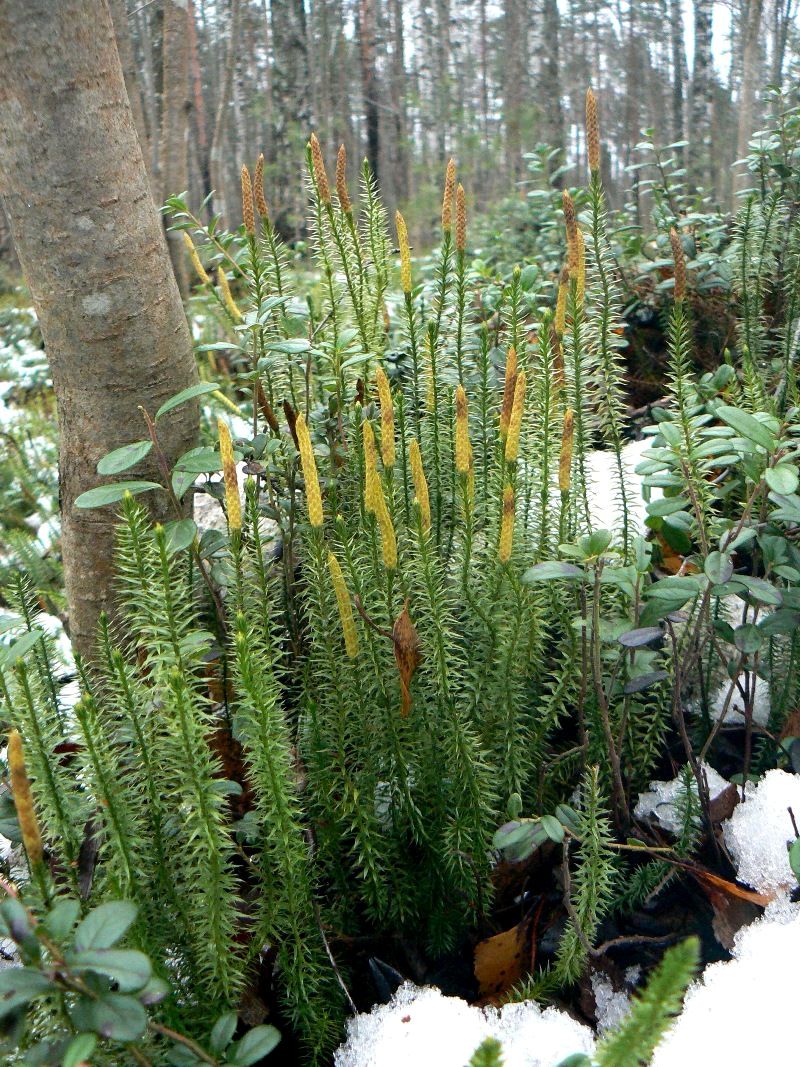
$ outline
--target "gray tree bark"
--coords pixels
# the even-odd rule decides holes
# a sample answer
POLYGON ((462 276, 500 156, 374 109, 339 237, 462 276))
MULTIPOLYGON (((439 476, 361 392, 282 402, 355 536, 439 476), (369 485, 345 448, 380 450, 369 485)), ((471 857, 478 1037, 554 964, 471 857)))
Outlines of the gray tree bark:
MULTIPOLYGON (((759 53, 759 35, 763 11, 763 0, 748 0, 743 12, 742 31, 742 79, 739 97, 737 139, 737 159, 742 159, 747 155, 749 141, 754 129, 754 112, 759 53)), ((735 185, 736 189, 744 189, 750 184, 751 178, 744 165, 740 164, 737 171, 735 185)))
POLYGON ((694 0, 694 31, 695 45, 691 95, 691 121, 689 129, 689 153, 690 175, 697 184, 709 185, 711 170, 711 138, 713 95, 712 36, 712 23, 713 5, 712 0, 694 0))
POLYGON ((229 37, 226 49, 222 75, 219 81, 219 91, 214 128, 210 151, 210 171, 211 183, 214 190, 214 210, 222 215, 229 226, 233 224, 230 214, 230 208, 226 198, 225 164, 224 149, 228 107, 232 96, 233 84, 236 62, 236 50, 239 31, 240 7, 240 0, 231 0, 229 23, 229 37))
POLYGON ((358 23, 361 77, 366 123, 367 158, 376 181, 380 181, 380 130, 378 104, 379 95, 376 66, 376 16, 374 0, 359 0, 358 23))
POLYGON ((505 125, 506 174, 512 191, 523 172, 522 145, 522 113, 525 96, 526 43, 523 22, 524 5, 517 0, 503 0, 503 36, 504 54, 502 67, 503 75, 503 117, 505 125))
MULTIPOLYGON (((566 152, 562 98, 560 45, 561 31, 560 16, 557 0, 545 0, 543 7, 540 58, 540 71, 538 81, 538 87, 542 112, 542 139, 555 148, 566 152)), ((563 178, 558 184, 563 185, 563 178)))
MULTIPOLYGON (((685 136, 684 119, 684 86, 687 79, 687 67, 685 49, 683 23, 683 14, 680 0, 669 0, 670 41, 672 65, 672 136, 674 141, 683 140, 685 136)), ((678 151, 679 158, 684 162, 686 157, 685 148, 678 151)))
POLYGON ((275 206, 275 225, 284 236, 294 240, 301 235, 305 220, 307 194, 300 176, 299 163, 303 157, 303 148, 311 131, 309 41, 304 0, 269 0, 274 64, 272 74, 272 110, 273 126, 270 137, 272 154, 269 160, 275 206))
POLYGON ((124 0, 109 0, 109 8, 112 18, 117 46, 134 123, 145 160, 150 163, 150 150, 135 58, 132 45, 127 8, 124 0))
MULTIPOLYGON (((91 653, 97 616, 112 606, 112 550, 115 509, 76 510, 75 497, 103 481, 96 473, 96 462, 108 451, 147 436, 139 405, 153 411, 167 398, 197 381, 191 341, 129 105, 107 0, 2 0, 0 14, 0 186, 21 263, 41 325, 57 400, 60 437, 60 481, 63 555, 71 637, 81 655, 91 653)), ((181 406, 159 423, 162 445, 171 463, 197 439, 197 403, 181 406)), ((156 465, 149 459, 123 477, 153 477, 156 465)), ((146 496, 158 517, 166 517, 164 493, 146 496)))
MULTIPOLYGON (((159 197, 162 204, 171 195, 180 194, 187 190, 188 174, 189 56, 190 32, 187 0, 164 0, 162 32, 162 56, 163 82, 161 126, 161 184, 159 197)), ((185 248, 180 233, 168 232, 167 239, 172 263, 181 296, 188 297, 189 287, 185 248)))

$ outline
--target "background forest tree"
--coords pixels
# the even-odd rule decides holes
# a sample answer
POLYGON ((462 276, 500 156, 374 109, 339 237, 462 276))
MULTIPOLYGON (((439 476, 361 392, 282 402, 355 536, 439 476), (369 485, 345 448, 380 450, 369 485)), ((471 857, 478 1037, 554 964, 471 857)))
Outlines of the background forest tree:
MULTIPOLYGON (((231 226, 239 222, 238 170, 243 159, 263 148, 267 161, 267 187, 276 224, 285 237, 296 240, 304 234, 306 195, 295 166, 312 127, 329 159, 343 142, 352 161, 368 156, 389 206, 407 209, 412 232, 425 233, 436 212, 442 159, 453 154, 478 212, 505 195, 524 195, 525 155, 544 142, 562 152, 572 182, 586 181, 582 115, 584 89, 591 83, 599 95, 605 146, 602 173, 613 205, 620 207, 632 183, 625 169, 635 162, 643 128, 652 128, 655 143, 688 142, 681 152, 691 181, 727 209, 735 192, 731 164, 746 153, 748 141, 770 112, 763 86, 790 86, 800 74, 799 0, 492 0, 434 0, 111 0, 110 4, 134 117, 149 165, 155 200, 186 190, 195 204, 214 188, 213 206, 231 226)), ((179 285, 185 295, 186 275, 181 255, 174 256, 179 285)), ((634 209, 644 197, 633 182, 634 209)), ((0 228, 0 246, 10 244, 0 228)))
POLYGON ((757 86, 790 84, 797 78, 800 46, 796 0, 615 0, 498 0, 436 0, 432 4, 408 0, 172 0, 115 0, 123 47, 134 114, 139 116, 157 191, 178 192, 183 180, 194 200, 215 187, 218 207, 230 218, 238 211, 238 168, 244 156, 263 146, 268 163, 267 180, 276 220, 288 237, 301 234, 305 196, 296 174, 296 161, 311 127, 315 129, 329 158, 343 142, 351 159, 370 158, 390 207, 415 204, 421 225, 435 212, 441 159, 454 154, 478 208, 519 189, 526 172, 524 155, 543 141, 563 151, 575 181, 584 181, 582 99, 588 83, 599 93, 605 142, 604 176, 613 200, 620 200, 643 128, 652 127, 657 143, 687 140, 686 160, 692 179, 726 205, 732 196, 730 167, 766 114, 757 86))

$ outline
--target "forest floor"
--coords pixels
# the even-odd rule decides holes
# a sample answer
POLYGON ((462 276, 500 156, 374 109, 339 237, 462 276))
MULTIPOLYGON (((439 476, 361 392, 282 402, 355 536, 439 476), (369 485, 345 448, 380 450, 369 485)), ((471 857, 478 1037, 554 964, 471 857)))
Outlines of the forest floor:
MULTIPOLYGON (((740 1064, 762 1062, 766 1040, 774 1040, 775 1060, 789 1058, 797 1043, 791 1033, 795 993, 786 962, 800 958, 800 903, 787 849, 792 834, 786 811, 800 815, 800 775, 775 769, 743 790, 709 767, 707 774, 719 843, 707 842, 679 878, 674 877, 642 908, 623 922, 609 922, 600 930, 600 940, 614 947, 592 960, 591 969, 570 996, 543 1010, 534 1001, 505 1003, 511 988, 551 956, 565 921, 556 846, 544 845, 521 862, 497 861, 493 928, 478 941, 466 941, 444 960, 419 960, 410 945, 372 942, 348 958, 348 979, 359 1013, 350 1020, 346 1042, 335 1055, 336 1067, 391 1067, 412 1062, 418 1067, 462 1067, 485 1037, 496 1036, 503 1043, 505 1067, 552 1067, 570 1054, 593 1054, 597 1038, 627 1016, 642 975, 665 947, 692 933, 700 937, 705 968, 690 991, 681 1015, 656 1052, 654 1067, 708 1063, 740 1064)), ((67 707, 77 694, 69 644, 59 616, 64 600, 57 586, 58 502, 54 464, 57 448, 47 367, 32 312, 12 301, 5 304, 0 323, 0 431, 7 444, 2 470, 3 520, 0 567, 13 566, 24 533, 27 558, 51 564, 42 592, 43 624, 58 636, 63 664, 63 700, 67 707), (12 516, 26 503, 21 521, 12 516)), ((668 843, 676 828, 679 778, 664 777, 639 797, 635 813, 668 843)), ((599 527, 612 525, 610 455, 599 451, 592 456, 594 520, 599 527)), ((633 440, 625 448, 625 460, 640 522, 645 516, 636 468, 646 442, 633 440)), ((745 735, 736 733, 737 711, 734 703, 727 746, 737 752, 745 735)), ((211 527, 221 518, 205 496, 200 526, 211 527)), ((763 723, 769 710, 767 691, 757 693, 756 718, 763 723)), ((727 688, 723 681, 710 702, 719 711, 726 704, 727 688)), ((678 768, 667 753, 664 766, 678 768)), ((9 620, 0 616, 0 634, 9 620)))

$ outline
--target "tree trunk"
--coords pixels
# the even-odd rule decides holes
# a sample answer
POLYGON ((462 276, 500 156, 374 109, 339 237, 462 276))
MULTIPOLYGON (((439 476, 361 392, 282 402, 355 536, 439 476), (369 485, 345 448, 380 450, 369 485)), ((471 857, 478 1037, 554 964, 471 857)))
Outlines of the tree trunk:
POLYGON ((376 34, 375 6, 373 0, 359 0, 359 36, 360 60, 366 124, 367 158, 376 181, 380 179, 379 171, 380 139, 378 103, 378 89, 375 60, 376 34))
MULTIPOLYGON (((541 39, 541 51, 539 85, 540 105, 543 116, 543 139, 551 146, 560 150, 563 155, 566 150, 564 132, 564 118, 561 95, 560 46, 561 30, 559 9, 557 0, 544 0, 541 39)), ((557 184, 563 185, 563 178, 557 184)))
MULTIPOLYGON (((479 0, 479 32, 480 96, 481 131, 484 141, 484 149, 488 151, 489 141, 489 85, 488 62, 488 31, 487 0, 479 0)), ((557 39, 553 44, 557 49, 557 39)))
POLYGON ((392 48, 391 76, 394 135, 393 167, 394 173, 394 191, 396 203, 405 205, 410 193, 410 185, 408 139, 407 101, 403 15, 403 5, 401 0, 391 0, 392 48))
POLYGON ((149 18, 152 8, 144 8, 140 7, 136 15, 138 21, 141 56, 141 68, 145 115, 147 122, 151 156, 147 161, 151 178, 151 185, 154 191, 160 189, 160 143, 156 83, 156 79, 153 61, 153 49, 149 18))
POLYGON ((691 179, 697 184, 707 186, 711 170, 711 136, 713 91, 712 72, 712 22, 713 0, 694 0, 694 60, 692 82, 692 95, 689 154, 691 179))
POLYGON ((109 7, 112 18, 116 41, 132 115, 144 158, 150 164, 150 148, 144 114, 135 58, 132 45, 127 9, 124 0, 109 0, 109 7))
MULTIPOLYGON (((102 481, 96 473, 96 462, 108 451, 147 436, 138 405, 153 411, 167 398, 197 381, 192 345, 130 109, 107 0, 4 0, 0 15, 0 185, 20 259, 38 315, 54 382, 59 417, 62 544, 70 633, 79 653, 90 654, 99 611, 110 609, 114 509, 75 510, 75 497, 102 481)), ((182 406, 159 423, 162 444, 170 463, 195 443, 198 420, 197 403, 182 406)), ((124 477, 153 477, 155 464, 149 459, 124 477)), ((165 516, 164 494, 148 495, 158 516, 165 516)))
POLYGON ((196 139, 196 152, 204 199, 211 191, 211 183, 209 167, 208 139, 200 60, 198 52, 196 17, 193 0, 188 0, 188 39, 190 74, 193 104, 192 111, 194 128, 196 139))
MULTIPOLYGON (((635 5, 630 3, 627 15, 625 78, 626 91, 625 96, 625 123, 624 140, 621 147, 623 160, 626 168, 633 162, 633 147, 638 142, 640 129, 639 95, 643 81, 644 71, 642 67, 638 45, 638 30, 635 5)), ((636 226, 640 224, 641 212, 639 170, 633 172, 632 192, 631 196, 636 226)))
POLYGON ((227 113, 232 94, 236 60, 236 49, 239 30, 240 0, 231 0, 228 44, 226 49, 222 75, 219 81, 219 95, 210 152, 210 168, 211 182, 214 189, 214 210, 222 215, 227 223, 231 224, 226 196, 224 145, 227 113))
POLYGON ((308 35, 304 0, 270 0, 270 10, 274 65, 272 76, 273 105, 272 156, 270 160, 277 211, 275 221, 281 233, 292 240, 300 237, 305 221, 306 193, 300 168, 304 145, 310 133, 310 113, 308 35))
POLYGON ((523 165, 522 152, 522 111, 525 92, 524 79, 525 61, 525 38, 523 29, 521 5, 518 0, 505 0, 503 7, 504 60, 502 65, 503 77, 503 117, 505 125, 506 170, 510 186, 514 189, 522 174, 523 165))
MULTIPOLYGON (((189 32, 187 0, 164 0, 162 43, 163 89, 161 124, 161 180, 160 199, 162 204, 169 196, 186 192, 188 184, 188 115, 190 107, 189 98, 189 32)), ((180 232, 167 232, 170 256, 181 296, 184 300, 189 295, 189 285, 185 249, 180 232)))
MULTIPOLYGON (((737 148, 737 159, 742 159, 747 155, 749 142, 754 126, 754 111, 759 52, 759 34, 763 10, 763 0, 749 0, 743 13, 742 26, 742 77, 738 111, 737 148)), ((746 189, 750 182, 750 174, 742 163, 736 171, 735 189, 746 189)))
POLYGON ((789 29, 793 24, 797 14, 796 0, 774 0, 773 23, 773 49, 770 79, 772 84, 780 88, 783 84, 784 65, 787 46, 789 29))
POLYGON ((452 52, 450 40, 450 0, 435 0, 434 5, 436 16, 434 43, 435 53, 435 65, 432 72, 434 80, 433 90, 436 112, 436 132, 438 151, 438 156, 435 167, 439 169, 448 152, 451 122, 451 87, 450 64, 452 52))
MULTIPOLYGON (((683 18, 681 0, 669 0, 670 39, 672 66, 672 133, 673 141, 684 140, 684 87, 687 77, 687 68, 684 39, 683 18)), ((680 160, 685 161, 685 148, 680 148, 678 153, 680 160)))

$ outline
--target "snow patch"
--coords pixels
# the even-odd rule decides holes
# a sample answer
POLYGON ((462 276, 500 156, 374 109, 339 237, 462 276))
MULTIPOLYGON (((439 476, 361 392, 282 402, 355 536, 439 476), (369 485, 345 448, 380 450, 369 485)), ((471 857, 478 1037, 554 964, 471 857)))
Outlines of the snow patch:
POLYGON ((792 808, 796 821, 800 822, 800 776, 776 769, 767 772, 759 783, 746 783, 744 801, 739 803, 731 816, 723 825, 724 841, 737 867, 738 878, 761 892, 774 893, 796 886, 796 879, 791 869, 787 847, 796 837, 788 809, 792 808))
MULTIPOLYGON (((614 531, 620 529, 622 524, 619 502, 619 480, 614 452, 597 450, 590 453, 587 459, 587 472, 589 507, 593 528, 614 531)), ((642 528, 647 515, 646 504, 642 495, 642 476, 636 474, 635 469, 642 460, 642 453, 652 446, 652 439, 628 442, 622 449, 622 462, 628 496, 628 507, 630 523, 637 528, 642 528)), ((652 490, 653 500, 662 495, 660 490, 652 490)))
MULTIPOLYGON (((685 793, 684 777, 680 775, 670 781, 651 781, 650 790, 641 793, 634 810, 634 815, 639 818, 655 817, 663 828, 673 833, 678 833, 682 827, 682 810, 685 793)), ((730 783, 715 771, 713 767, 704 763, 700 765, 705 774, 711 802, 726 789, 730 783)), ((698 795, 697 783, 692 775, 691 787, 694 797, 698 795)))
POLYGON ((437 988, 416 986, 408 981, 400 987, 390 1003, 376 1007, 370 1013, 357 1015, 349 1021, 347 1039, 334 1056, 335 1067, 443 1067, 465 1067, 478 1046, 488 1037, 495 1037, 503 1045, 503 1067, 551 1067, 573 1053, 592 1053, 595 1038, 590 1030, 559 1009, 542 1009, 534 1002, 510 1004, 500 1009, 472 1007, 460 998, 444 996, 437 988))
POLYGON ((629 1014, 631 1003, 630 995, 623 990, 616 990, 607 975, 599 971, 593 971, 590 977, 591 985, 595 1000, 597 1028, 600 1034, 619 1025, 629 1014))
POLYGON ((764 918, 743 929, 737 936, 732 961, 707 966, 701 980, 690 988, 682 1013, 655 1052, 653 1067, 687 1067, 692 1064, 723 1064, 727 1067, 749 1067, 761 1063, 789 1063, 796 1060, 797 1043, 794 1023, 797 1003, 796 981, 793 977, 800 954, 800 905, 791 904, 785 896, 777 907, 767 909, 764 918))

